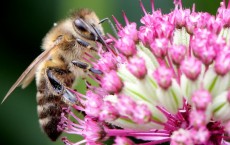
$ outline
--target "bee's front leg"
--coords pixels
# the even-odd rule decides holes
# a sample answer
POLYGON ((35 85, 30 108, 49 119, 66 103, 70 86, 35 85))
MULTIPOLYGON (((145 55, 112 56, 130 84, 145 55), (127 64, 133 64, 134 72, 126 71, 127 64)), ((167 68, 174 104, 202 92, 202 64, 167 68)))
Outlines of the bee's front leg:
MULTIPOLYGON (((79 60, 73 60, 71 63, 75 66, 83 70, 83 72, 91 72, 95 74, 102 74, 102 73, 101 71, 96 69, 92 67, 87 63, 79 60)), ((91 44, 79 38, 76 39, 76 40, 78 44, 82 46, 84 48, 88 50, 86 51, 90 50, 97 51, 94 47, 90 45, 91 44)))

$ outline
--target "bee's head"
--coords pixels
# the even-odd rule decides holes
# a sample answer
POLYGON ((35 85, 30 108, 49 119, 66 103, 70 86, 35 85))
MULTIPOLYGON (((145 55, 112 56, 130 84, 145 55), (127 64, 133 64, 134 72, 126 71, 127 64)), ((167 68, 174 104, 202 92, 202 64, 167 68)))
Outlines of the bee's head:
POLYGON ((99 34, 99 35, 103 35, 104 32, 103 31, 101 24, 98 23, 100 22, 97 16, 94 11, 87 9, 80 9, 72 14, 73 24, 73 26, 76 32, 83 37, 87 39, 89 39, 95 41, 99 41, 98 35, 94 29, 96 29, 99 34))

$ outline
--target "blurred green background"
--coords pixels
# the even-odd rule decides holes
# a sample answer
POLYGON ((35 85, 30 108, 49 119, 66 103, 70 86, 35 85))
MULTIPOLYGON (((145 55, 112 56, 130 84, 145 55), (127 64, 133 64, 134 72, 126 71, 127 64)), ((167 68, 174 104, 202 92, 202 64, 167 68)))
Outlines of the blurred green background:
MULTIPOLYGON (((125 11, 130 21, 136 22, 140 25, 139 20, 143 14, 139 5, 139 0, 83 0, 39 0, 35 1, 27 0, 15 0, 13 1, 4 1, 4 6, 2 3, 1 14, 1 19, 0 26, 1 31, 0 36, 0 67, 1 65, 0 74, 0 100, 2 99, 8 90, 17 78, 30 63, 37 56, 41 53, 40 47, 42 38, 52 26, 54 22, 66 17, 71 10, 85 7, 93 9, 100 18, 111 17, 111 15, 116 16, 119 21, 124 24, 121 13, 122 9, 125 11)), ((52 142, 41 132, 38 121, 36 106, 36 98, 35 100, 36 91, 34 81, 26 90, 16 89, 13 93, 0 107, 0 144, 3 145, 55 145, 64 144, 60 141, 52 142)), ((184 0, 183 3, 184 7, 191 8, 193 3, 196 3, 196 11, 207 11, 214 14, 219 6, 220 0, 214 0, 210 1, 204 0, 184 0)), ((164 13, 168 13, 174 8, 173 4, 173 0, 155 0, 155 8, 157 9, 161 8, 164 13)), ((151 12, 150 5, 150 0, 142 0, 147 10, 151 12)), ((103 24, 106 32, 112 32, 108 24, 103 24)))

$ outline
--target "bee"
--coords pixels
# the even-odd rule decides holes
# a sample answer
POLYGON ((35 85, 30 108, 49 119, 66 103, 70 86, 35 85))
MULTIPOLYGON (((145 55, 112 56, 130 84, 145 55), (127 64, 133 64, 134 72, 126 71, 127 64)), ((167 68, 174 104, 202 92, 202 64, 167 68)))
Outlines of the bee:
POLYGON ((103 29, 97 16, 94 11, 87 9, 82 9, 73 12, 70 17, 59 22, 47 33, 42 42, 42 47, 44 50, 27 68, 9 90, 2 102, 13 92, 16 87, 21 86, 24 88, 28 86, 35 77, 36 79, 37 92, 36 96, 37 104, 37 108, 39 123, 42 129, 52 141, 57 140, 61 133, 57 128, 61 118, 61 114, 65 112, 61 108, 66 107, 71 103, 76 103, 77 100, 68 88, 71 88, 76 78, 83 77, 86 73, 101 74, 101 71, 95 69, 88 64, 84 58, 85 54, 93 55, 97 53, 97 42, 102 43, 101 36, 104 35, 103 29))

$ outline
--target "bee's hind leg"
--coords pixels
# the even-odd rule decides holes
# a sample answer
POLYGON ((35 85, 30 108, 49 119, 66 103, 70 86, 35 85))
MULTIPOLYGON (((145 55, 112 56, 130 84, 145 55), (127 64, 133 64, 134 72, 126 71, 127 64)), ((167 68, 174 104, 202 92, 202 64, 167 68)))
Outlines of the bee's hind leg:
MULTIPOLYGON (((68 71, 56 68, 49 68, 46 70, 47 80, 48 78, 47 84, 50 90, 51 89, 52 89, 53 95, 62 96, 62 100, 66 103, 70 105, 77 104, 77 98, 76 98, 74 93, 70 91, 72 90, 71 89, 60 81, 60 78, 61 76, 63 80, 65 75, 69 76, 69 72, 68 71)), ((65 81, 66 83, 67 79, 67 77, 65 81)))
POLYGON ((54 95, 62 95, 65 89, 64 85, 59 81, 56 75, 60 73, 56 73, 59 72, 55 69, 49 68, 46 70, 47 79, 48 79, 47 83, 50 90, 54 90, 51 92, 54 92, 54 95))

